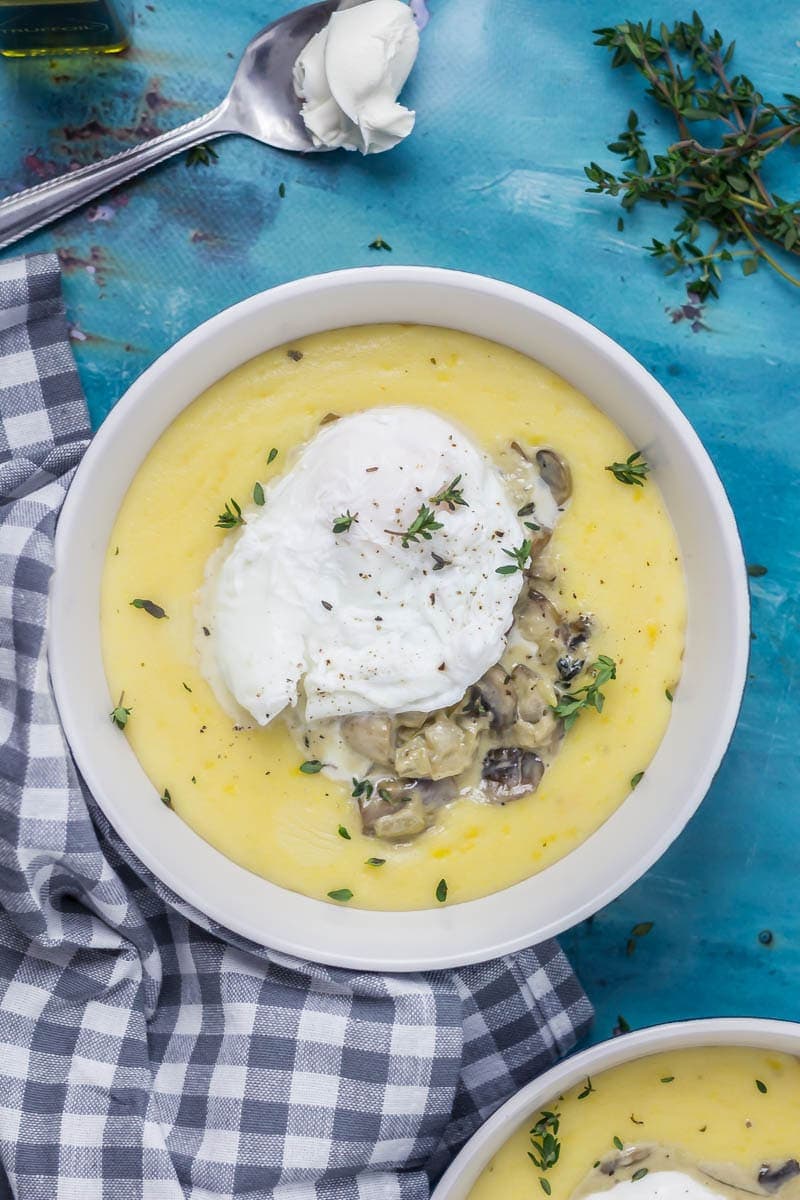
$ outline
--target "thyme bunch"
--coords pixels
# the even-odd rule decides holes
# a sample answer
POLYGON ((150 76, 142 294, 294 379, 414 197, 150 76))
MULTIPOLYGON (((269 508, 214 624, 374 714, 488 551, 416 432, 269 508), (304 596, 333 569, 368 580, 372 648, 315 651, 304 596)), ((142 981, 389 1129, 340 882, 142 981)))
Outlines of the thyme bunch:
POLYGON ((634 67, 647 82, 646 93, 673 116, 678 138, 662 153, 649 154, 637 113, 630 111, 625 130, 607 147, 629 165, 616 174, 594 161, 584 169, 591 186, 586 190, 617 197, 627 212, 643 201, 679 209, 672 236, 667 242, 654 238, 646 249, 664 264, 667 274, 684 273, 690 307, 718 297, 724 269, 737 260, 746 276, 765 263, 789 283, 800 288, 800 277, 779 262, 773 251, 800 258, 800 199, 789 200, 770 190, 762 171, 770 155, 800 144, 800 96, 784 92, 782 103, 769 102, 746 75, 729 73, 736 43, 726 43, 719 31, 707 31, 697 11, 690 20, 658 27, 628 21, 595 31, 598 45, 611 50, 613 68, 634 67))

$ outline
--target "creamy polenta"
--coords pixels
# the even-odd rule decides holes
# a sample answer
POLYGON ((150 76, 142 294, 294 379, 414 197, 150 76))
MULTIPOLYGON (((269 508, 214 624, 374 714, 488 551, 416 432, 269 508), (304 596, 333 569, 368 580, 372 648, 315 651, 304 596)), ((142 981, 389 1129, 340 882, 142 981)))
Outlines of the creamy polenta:
POLYGON ((384 325, 324 332, 263 354, 226 376, 190 405, 164 433, 141 466, 123 502, 109 543, 102 593, 102 637, 109 688, 130 712, 124 733, 157 791, 196 832, 234 861, 276 883, 319 899, 331 896, 368 909, 410 909, 468 900, 502 889, 546 867, 572 850, 614 812, 648 764, 663 736, 681 669, 686 609, 685 587, 676 538, 653 476, 642 486, 625 486, 605 467, 625 460, 635 451, 623 433, 569 384, 517 352, 466 334, 430 327, 384 325), (606 687, 604 711, 584 711, 564 739, 534 792, 505 805, 459 801, 440 808, 434 825, 411 842, 389 842, 363 833, 350 785, 300 768, 304 758, 282 719, 259 728, 244 727, 219 700, 201 666, 197 618, 208 560, 237 533, 217 527, 219 514, 231 497, 248 502, 273 447, 267 471, 277 476, 330 412, 343 415, 390 405, 413 405, 449 417, 492 457, 500 457, 511 441, 556 446, 569 464, 574 485, 546 552, 552 573, 547 592, 566 614, 592 614, 593 652, 615 660, 618 677, 606 687))
POLYGON ((800 1060, 785 1054, 738 1047, 717 1047, 664 1053, 639 1059, 584 1081, 529 1116, 489 1163, 470 1192, 470 1200, 511 1200, 545 1194, 559 1200, 602 1193, 612 1199, 615 1190, 631 1196, 714 1194, 732 1200, 749 1195, 796 1197, 800 1188, 800 1060), (542 1141, 536 1126, 550 1115, 557 1116, 558 1162, 544 1170, 528 1156, 543 1161, 534 1143, 542 1141))

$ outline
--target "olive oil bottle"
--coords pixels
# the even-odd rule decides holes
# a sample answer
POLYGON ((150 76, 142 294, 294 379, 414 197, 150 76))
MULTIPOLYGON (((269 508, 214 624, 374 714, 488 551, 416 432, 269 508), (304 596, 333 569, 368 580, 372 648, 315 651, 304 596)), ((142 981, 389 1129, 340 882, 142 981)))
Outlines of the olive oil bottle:
POLYGON ((126 48, 128 43, 126 31, 118 13, 115 0, 0 0, 0 54, 7 56, 54 55, 69 53, 116 53, 126 48))

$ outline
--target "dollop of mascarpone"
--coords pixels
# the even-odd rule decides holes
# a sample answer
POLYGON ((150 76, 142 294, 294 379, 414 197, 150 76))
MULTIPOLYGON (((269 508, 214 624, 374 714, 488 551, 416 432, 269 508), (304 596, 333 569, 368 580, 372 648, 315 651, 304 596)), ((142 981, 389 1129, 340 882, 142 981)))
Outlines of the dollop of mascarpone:
POLYGON ((723 1190, 716 1191, 708 1187, 692 1175, 676 1170, 667 1170, 651 1171, 638 1180, 622 1180, 615 1182, 612 1188, 586 1193, 582 1200, 609 1200, 613 1196, 614 1200, 722 1200, 725 1194, 723 1190))
POLYGON ((408 135, 414 126, 415 113, 396 102, 415 61, 419 43, 418 32, 410 8, 399 0, 368 0, 354 7, 333 13, 327 26, 313 37, 300 53, 294 65, 294 85, 296 94, 303 101, 301 115, 316 147, 333 149, 341 147, 366 154, 387 151, 408 135))
POLYGON ((433 412, 406 406, 367 410, 323 426, 284 476, 265 488, 266 505, 247 511, 246 520, 218 572, 213 602, 215 651, 221 679, 239 704, 264 726, 304 695, 308 720, 365 712, 431 711, 457 702, 471 684, 501 657, 522 582, 522 573, 498 574, 496 568, 509 563, 501 548, 519 546, 525 535, 497 468, 461 431, 433 412), (401 537, 387 531, 408 529, 420 509, 457 476, 468 507, 434 507, 442 528, 404 549, 401 537), (334 519, 348 512, 359 517, 345 533, 333 533, 334 519), (447 563, 437 571, 433 551, 447 563))

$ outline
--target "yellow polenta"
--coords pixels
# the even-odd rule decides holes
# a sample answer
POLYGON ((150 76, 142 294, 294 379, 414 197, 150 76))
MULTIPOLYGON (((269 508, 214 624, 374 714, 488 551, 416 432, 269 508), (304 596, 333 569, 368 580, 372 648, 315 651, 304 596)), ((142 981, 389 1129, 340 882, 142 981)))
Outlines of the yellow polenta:
POLYGON ((125 734, 158 793, 169 788, 176 815, 231 859, 278 884, 316 898, 343 887, 354 892, 353 905, 381 910, 431 907, 438 881, 446 876, 450 903, 480 897, 522 880, 568 853, 609 817, 629 792, 631 777, 646 768, 663 735, 671 712, 665 689, 674 689, 680 673, 685 621, 685 586, 674 532, 653 477, 643 488, 623 485, 603 468, 634 450, 625 436, 583 396, 542 366, 516 352, 467 334, 430 327, 378 325, 315 334, 292 345, 267 352, 232 372, 192 403, 165 432, 141 466, 123 502, 110 540, 102 590, 102 637, 110 691, 133 710, 125 734), (257 730, 236 730, 199 671, 195 606, 209 556, 231 535, 214 526, 227 498, 249 501, 255 479, 265 479, 265 456, 273 446, 279 451, 268 472, 283 470, 290 452, 314 435, 324 414, 400 404, 428 407, 460 423, 490 454, 513 438, 555 446, 567 459, 573 472, 574 494, 550 545, 564 612, 595 614, 593 650, 616 659, 619 678, 607 688, 604 714, 587 713, 573 727, 535 794, 500 807, 463 801, 442 811, 435 827, 407 845, 393 845, 363 836, 349 789, 323 776, 299 773, 300 754, 281 720, 257 730), (164 607, 169 619, 156 619, 129 604, 133 598, 147 598, 164 607), (387 860, 380 868, 365 863, 376 856, 387 860))
MULTIPOLYGON (((581 1083, 561 1098, 556 1097, 544 1108, 559 1110, 561 1151, 557 1165, 546 1172, 554 1200, 567 1200, 595 1163, 614 1151, 616 1138, 628 1145, 654 1143, 678 1148, 696 1162, 735 1164, 756 1174, 760 1165, 797 1158, 800 1123, 800 1061, 789 1055, 746 1048, 718 1047, 665 1053, 640 1059, 591 1078, 594 1091, 579 1100, 587 1085, 581 1083), (767 1090, 759 1091, 757 1079, 767 1090)), ((512 1200, 542 1195, 538 1181, 539 1173, 528 1158, 531 1128, 539 1116, 538 1110, 514 1133, 487 1166, 470 1193, 470 1200, 512 1200)), ((714 1190, 715 1184, 707 1179, 707 1186, 714 1190)))

